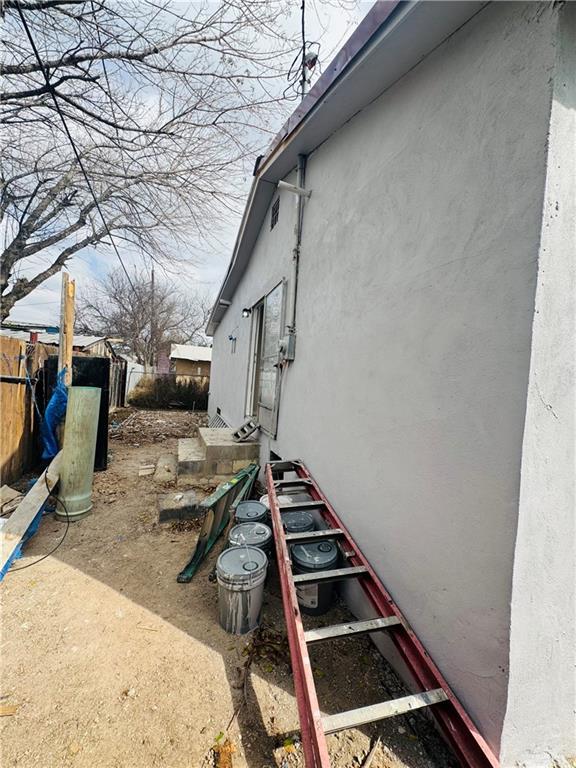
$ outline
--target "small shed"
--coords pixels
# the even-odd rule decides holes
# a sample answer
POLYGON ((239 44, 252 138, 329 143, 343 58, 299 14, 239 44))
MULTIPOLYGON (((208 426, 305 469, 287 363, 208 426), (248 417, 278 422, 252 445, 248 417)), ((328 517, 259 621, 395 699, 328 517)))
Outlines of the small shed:
POLYGON ((211 368, 212 348, 204 346, 194 345, 173 344, 171 347, 170 358, 176 375, 196 376, 209 377, 211 368))

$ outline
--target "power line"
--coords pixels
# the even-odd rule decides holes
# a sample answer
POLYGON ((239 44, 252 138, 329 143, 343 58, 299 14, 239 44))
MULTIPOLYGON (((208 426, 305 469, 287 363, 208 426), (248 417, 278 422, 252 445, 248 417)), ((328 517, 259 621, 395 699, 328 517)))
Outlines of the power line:
POLYGON ((306 93, 306 45, 305 22, 305 0, 302 0, 301 9, 301 30, 302 46, 301 69, 301 97, 303 100, 306 93))
POLYGON ((77 161, 93 199, 97 210, 100 216, 113 248, 135 296, 137 296, 137 292, 113 238, 110 230, 100 207, 99 203, 86 171, 80 155, 67 124, 56 95, 56 92, 50 81, 50 77, 40 56, 27 22, 19 2, 16 0, 16 6, 25 31, 34 53, 36 59, 44 77, 45 81, 63 125, 66 134, 74 152, 77 161))

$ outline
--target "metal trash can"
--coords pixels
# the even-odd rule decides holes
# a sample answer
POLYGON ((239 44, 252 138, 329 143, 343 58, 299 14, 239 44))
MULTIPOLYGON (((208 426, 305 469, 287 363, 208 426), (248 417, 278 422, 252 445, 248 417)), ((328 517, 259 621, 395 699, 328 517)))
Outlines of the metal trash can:
POLYGON ((266 523, 268 513, 268 508, 263 504, 258 501, 249 500, 247 501, 242 501, 237 505, 235 513, 235 523, 258 522, 266 523))
MULTIPOLYGON (((320 570, 328 570, 335 567, 338 560, 338 549, 334 541, 327 540, 316 543, 292 545, 291 552, 294 573, 313 573, 320 570)), ((333 582, 319 584, 297 585, 296 590, 299 604, 303 613, 314 615, 324 614, 331 606, 333 594, 333 582)))
POLYGON ((257 523, 243 523, 233 526, 228 534, 229 547, 249 546, 258 548, 265 552, 266 556, 270 556, 273 539, 272 532, 269 526, 263 523, 255 522, 257 523))
POLYGON ((244 634, 258 627, 262 605, 264 584, 266 578, 268 562, 266 555, 262 550, 255 547, 244 546, 226 549, 218 558, 216 568, 218 587, 219 618, 220 624, 225 631, 234 634, 244 634))
POLYGON ((301 533, 311 531, 315 529, 315 525, 313 517, 308 511, 291 511, 281 513, 281 517, 284 529, 288 533, 301 533))

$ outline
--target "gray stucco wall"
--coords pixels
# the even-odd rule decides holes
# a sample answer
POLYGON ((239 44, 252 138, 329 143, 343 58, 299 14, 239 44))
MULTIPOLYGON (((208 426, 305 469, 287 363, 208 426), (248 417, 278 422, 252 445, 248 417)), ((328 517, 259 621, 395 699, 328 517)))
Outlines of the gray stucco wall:
POLYGON ((576 282, 576 3, 567 3, 561 11, 550 135, 545 201, 540 248, 528 396, 521 473, 518 533, 514 564, 510 656, 510 684, 502 747, 504 765, 555 766, 573 765, 576 754, 576 282))
MULTIPOLYGON (((550 109, 555 13, 551 5, 492 3, 309 157, 306 186, 314 191, 305 211, 298 301, 296 358, 284 375, 277 441, 262 440, 264 460, 270 449, 282 456, 303 458, 490 743, 498 750, 507 697, 511 583, 519 497, 519 485, 550 109)), ((214 339, 211 411, 219 405, 225 418, 240 424, 244 411, 249 324, 241 322, 241 308, 288 274, 294 222, 281 215, 281 228, 270 232, 266 221, 252 261, 214 339), (238 335, 236 355, 229 354, 227 334, 238 335)))
MULTIPOLYGON (((210 414, 214 416, 217 406, 221 408, 223 418, 232 426, 238 427, 244 420, 248 377, 248 361, 250 350, 251 319, 242 318, 242 309, 254 305, 282 280, 287 280, 291 275, 292 253, 294 245, 294 227, 296 211, 294 195, 284 191, 273 197, 271 206, 278 195, 280 196, 280 213, 278 223, 270 230, 270 208, 267 214, 251 258, 249 268, 236 291, 232 305, 226 313, 214 336, 209 403, 210 414), (236 338, 235 350, 230 340, 230 336, 236 338)), ((297 177, 294 172, 285 180, 295 183, 297 177)))

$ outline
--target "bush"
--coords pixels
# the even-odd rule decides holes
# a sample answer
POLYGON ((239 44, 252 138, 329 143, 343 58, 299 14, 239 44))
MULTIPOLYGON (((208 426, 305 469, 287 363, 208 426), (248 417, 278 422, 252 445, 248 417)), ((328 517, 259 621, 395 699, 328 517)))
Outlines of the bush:
POLYGON ((129 404, 136 407, 158 409, 178 408, 188 410, 207 410, 209 385, 209 379, 205 377, 200 377, 169 374, 150 374, 143 377, 129 394, 128 399, 129 404))

